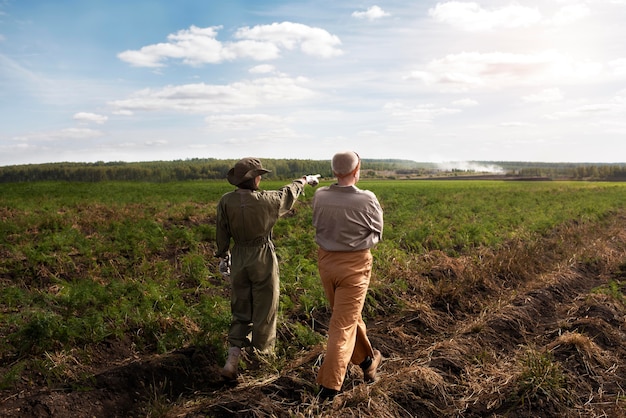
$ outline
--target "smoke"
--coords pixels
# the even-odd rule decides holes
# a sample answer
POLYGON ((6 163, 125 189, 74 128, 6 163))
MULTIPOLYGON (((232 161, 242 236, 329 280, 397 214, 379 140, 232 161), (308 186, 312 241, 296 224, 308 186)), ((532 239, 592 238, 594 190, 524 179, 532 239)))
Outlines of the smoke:
POLYGON ((458 161, 454 162, 443 162, 437 163, 438 169, 445 171, 451 171, 456 170, 461 171, 481 173, 502 174, 506 173, 502 167, 495 164, 483 164, 475 162, 463 162, 458 161))

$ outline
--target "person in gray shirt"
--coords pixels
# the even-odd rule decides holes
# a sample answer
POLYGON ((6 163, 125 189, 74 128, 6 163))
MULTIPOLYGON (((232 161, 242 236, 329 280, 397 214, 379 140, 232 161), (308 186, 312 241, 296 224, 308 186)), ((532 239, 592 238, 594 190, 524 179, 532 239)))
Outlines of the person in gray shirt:
POLYGON ((317 189, 313 201, 313 224, 316 230, 315 240, 318 245, 318 268, 321 280, 332 311, 328 332, 327 350, 318 372, 316 381, 320 386, 319 396, 323 399, 332 399, 341 389, 349 363, 360 365, 366 382, 376 381, 377 370, 382 360, 382 354, 372 346, 366 332, 366 326, 362 318, 362 312, 371 276, 372 258, 370 250, 381 240, 383 231, 383 211, 374 193, 355 187, 360 178, 361 160, 354 151, 344 151, 333 155, 332 169, 338 183, 317 189))

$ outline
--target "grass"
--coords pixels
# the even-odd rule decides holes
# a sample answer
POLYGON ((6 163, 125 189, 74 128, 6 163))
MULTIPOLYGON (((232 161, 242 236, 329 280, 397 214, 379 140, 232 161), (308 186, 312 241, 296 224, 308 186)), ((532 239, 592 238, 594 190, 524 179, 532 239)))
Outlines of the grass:
POLYGON ((542 352, 530 349, 522 359, 521 371, 517 378, 518 396, 522 404, 527 403, 533 404, 545 400, 559 404, 562 403, 567 403, 570 396, 567 385, 567 380, 560 364, 554 360, 550 352, 542 352))
POLYGON ((463 181, 410 181, 389 183, 380 181, 363 185, 376 193, 385 210, 385 220, 387 227, 386 238, 406 251, 422 253, 433 250, 440 250, 456 256, 478 246, 496 246, 513 237, 546 232, 558 225, 570 221, 584 222, 598 220, 617 208, 625 207, 624 185, 620 183, 463 181))
MULTIPOLYGON (((130 338, 137 350, 144 352, 164 352, 193 344, 223 347, 230 318, 228 284, 220 277, 214 256, 215 206, 220 196, 233 188, 224 181, 161 183, 65 183, 49 182, 0 185, 0 366, 5 373, 0 385, 9 388, 29 365, 57 359, 81 359, 81 355, 68 355, 76 349, 86 349, 109 339, 130 338)), ((496 248, 515 238, 530 240, 568 223, 599 222, 609 214, 626 206, 625 184, 615 183, 456 181, 363 181, 359 187, 375 191, 385 211, 384 239, 376 249, 373 277, 365 315, 370 316, 399 307, 397 296, 415 284, 410 281, 415 258, 437 250, 449 256, 464 255, 477 248, 496 248)), ((274 231, 281 272, 280 322, 283 339, 281 349, 291 353, 319 343, 322 338, 315 330, 314 313, 327 307, 317 271, 314 232, 310 223, 313 192, 309 187, 292 214, 278 223, 274 231)), ((449 276, 432 291, 445 303, 463 299, 462 288, 456 287, 449 276)), ((528 375, 528 398, 543 388, 528 375)), ((53 379, 63 379, 59 368, 41 367, 53 379)), ((281 186, 283 182, 268 181, 261 184, 269 190, 281 186)), ((602 291, 620 294, 615 284, 602 291)), ((540 358, 528 366, 542 367, 540 358)))
POLYGON ((626 298, 624 295, 624 291, 626 287, 622 280, 610 279, 607 284, 600 287, 594 290, 595 293, 605 294, 611 297, 617 301, 621 303, 626 305, 626 298))

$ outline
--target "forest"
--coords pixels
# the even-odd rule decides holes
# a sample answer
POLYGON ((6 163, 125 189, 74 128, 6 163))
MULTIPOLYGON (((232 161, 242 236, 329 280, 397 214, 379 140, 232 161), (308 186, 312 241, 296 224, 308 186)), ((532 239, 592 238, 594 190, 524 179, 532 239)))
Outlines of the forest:
MULTIPOLYGON (((185 159, 187 160, 139 162, 51 163, 4 166, 0 168, 0 183, 43 181, 75 181, 79 182, 130 181, 164 182, 192 180, 224 179, 236 160, 205 158, 185 159)), ((470 168, 451 168, 455 164, 448 164, 446 169, 441 164, 395 159, 364 159, 362 177, 376 179, 395 179, 459 177, 466 175, 489 175, 493 178, 493 168, 497 167, 497 176, 504 178, 535 178, 604 181, 626 181, 626 163, 556 163, 472 161, 462 165, 470 168), (483 171, 480 167, 489 168, 489 172, 483 171)), ((265 176, 270 179, 284 179, 296 177, 306 174, 318 173, 325 177, 332 177, 329 160, 273 159, 263 159, 263 164, 273 172, 265 176)))

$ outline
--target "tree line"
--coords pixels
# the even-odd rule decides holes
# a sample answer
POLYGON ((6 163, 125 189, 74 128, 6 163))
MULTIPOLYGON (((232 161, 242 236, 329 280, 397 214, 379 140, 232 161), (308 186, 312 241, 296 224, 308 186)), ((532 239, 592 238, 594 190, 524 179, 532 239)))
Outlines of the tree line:
MULTIPOLYGON (((54 163, 6 166, 0 168, 0 182, 65 181, 89 182, 112 181, 135 181, 162 182, 192 180, 225 179, 229 170, 236 163, 237 159, 197 159, 169 161, 136 162, 54 163)), ((272 171, 264 176, 270 179, 284 179, 297 177, 308 174, 320 174, 324 177, 332 177, 332 173, 329 160, 271 159, 262 159, 263 166, 272 171)), ((367 162, 367 169, 376 171, 397 169, 412 163, 400 160, 382 160, 367 162)))
MULTIPOLYGON (((159 182, 194 180, 225 179, 229 169, 233 167, 237 160, 205 158, 170 161, 136 162, 56 163, 17 165, 0 167, 0 183, 44 181, 64 181, 87 182, 116 181, 136 181, 159 182)), ((475 162, 480 165, 495 165, 501 167, 507 176, 532 177, 543 177, 555 179, 626 181, 626 163, 610 164, 578 163, 489 162, 475 162)), ((451 172, 438 169, 436 164, 394 159, 364 159, 363 163, 362 178, 412 178, 429 177, 448 174, 451 172)), ((262 159, 263 165, 273 172, 264 176, 270 179, 286 179, 298 177, 307 174, 320 174, 324 177, 333 177, 329 160, 275 159, 262 159)), ((455 169, 454 174, 462 170, 455 169)))
POLYGON ((524 177, 547 177, 553 179, 596 180, 597 181, 626 181, 626 163, 527 163, 509 163, 507 173, 514 174, 524 177))

